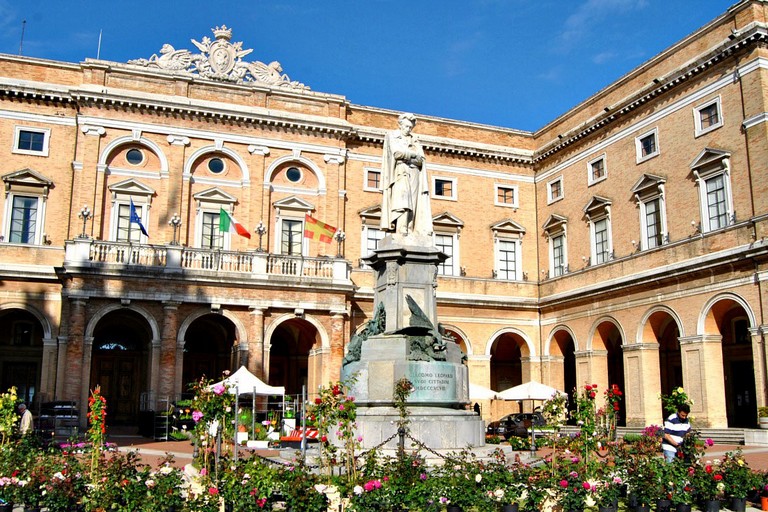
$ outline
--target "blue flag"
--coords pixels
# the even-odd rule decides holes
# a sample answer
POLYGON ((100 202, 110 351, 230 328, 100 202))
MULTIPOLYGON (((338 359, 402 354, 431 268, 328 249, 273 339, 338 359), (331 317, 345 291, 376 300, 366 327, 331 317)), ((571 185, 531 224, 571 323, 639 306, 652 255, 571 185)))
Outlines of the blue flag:
POLYGON ((130 202, 130 214, 129 223, 137 223, 141 231, 144 235, 148 237, 148 233, 146 229, 143 225, 139 216, 136 210, 133 202, 131 197, 130 202))

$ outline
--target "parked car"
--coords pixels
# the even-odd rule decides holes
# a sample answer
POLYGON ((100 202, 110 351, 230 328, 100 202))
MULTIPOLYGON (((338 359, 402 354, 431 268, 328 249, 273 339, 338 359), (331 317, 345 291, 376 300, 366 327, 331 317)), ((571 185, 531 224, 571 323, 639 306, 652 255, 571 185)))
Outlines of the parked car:
POLYGON ((37 429, 44 440, 54 437, 69 437, 77 433, 79 422, 79 413, 76 407, 76 403, 68 401, 55 401, 41 404, 40 415, 36 418, 37 424, 37 429))
POLYGON ((529 429, 533 427, 541 427, 546 425, 546 421, 540 412, 534 412, 532 413, 516 413, 507 415, 496 421, 489 423, 486 431, 487 435, 496 435, 508 439, 514 436, 521 437, 525 437, 529 435, 529 429))

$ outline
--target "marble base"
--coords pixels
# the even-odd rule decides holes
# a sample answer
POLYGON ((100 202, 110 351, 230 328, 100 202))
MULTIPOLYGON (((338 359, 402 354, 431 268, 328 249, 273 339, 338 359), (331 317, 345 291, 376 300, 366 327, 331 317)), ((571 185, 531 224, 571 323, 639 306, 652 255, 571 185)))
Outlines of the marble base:
MULTIPOLYGON (((432 450, 460 450, 464 448, 485 446, 485 424, 481 417, 470 411, 450 409, 439 407, 409 407, 408 428, 409 435, 432 450)), ((364 450, 380 446, 383 442, 389 439, 381 448, 386 449, 397 449, 399 444, 397 432, 399 417, 398 411, 391 407, 359 407, 357 413, 358 435, 362 436, 362 443, 364 450)), ((405 450, 412 450, 414 442, 407 435, 405 441, 405 450)))

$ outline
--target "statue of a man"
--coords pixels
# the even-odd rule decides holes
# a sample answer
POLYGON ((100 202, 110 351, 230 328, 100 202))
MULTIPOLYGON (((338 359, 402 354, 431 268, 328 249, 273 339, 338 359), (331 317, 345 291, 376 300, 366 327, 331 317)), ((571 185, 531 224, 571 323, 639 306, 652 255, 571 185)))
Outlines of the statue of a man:
POLYGON ((382 170, 381 174, 383 195, 381 213, 381 230, 397 233, 402 236, 414 235, 431 236, 433 230, 428 181, 423 149, 411 132, 416 123, 414 114, 403 113, 398 117, 399 129, 387 133, 384 142, 382 170))

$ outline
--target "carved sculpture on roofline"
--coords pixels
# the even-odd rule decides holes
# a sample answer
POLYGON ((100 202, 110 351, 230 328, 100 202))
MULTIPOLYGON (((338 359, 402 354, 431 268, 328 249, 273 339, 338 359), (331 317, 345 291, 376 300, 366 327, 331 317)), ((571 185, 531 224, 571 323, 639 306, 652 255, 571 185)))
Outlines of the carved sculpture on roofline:
POLYGON ((171 44, 164 44, 160 51, 160 55, 154 54, 148 59, 137 59, 128 61, 129 64, 174 71, 183 71, 206 78, 241 83, 254 83, 287 88, 302 91, 310 88, 297 81, 292 81, 286 74, 282 74, 282 67, 276 60, 268 64, 258 61, 246 62, 241 59, 251 53, 252 49, 242 50, 242 42, 231 43, 232 30, 223 25, 212 29, 215 40, 205 37, 199 42, 193 39, 191 41, 202 53, 194 54, 186 49, 176 50, 171 44))

